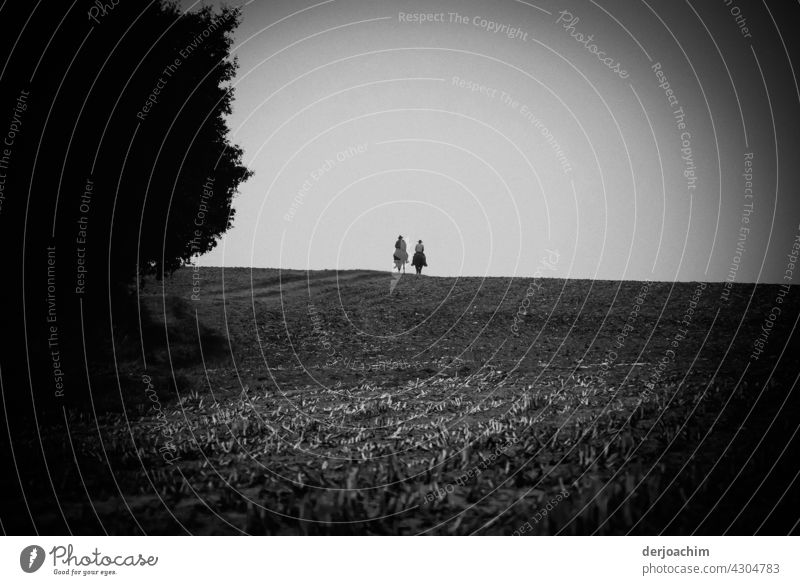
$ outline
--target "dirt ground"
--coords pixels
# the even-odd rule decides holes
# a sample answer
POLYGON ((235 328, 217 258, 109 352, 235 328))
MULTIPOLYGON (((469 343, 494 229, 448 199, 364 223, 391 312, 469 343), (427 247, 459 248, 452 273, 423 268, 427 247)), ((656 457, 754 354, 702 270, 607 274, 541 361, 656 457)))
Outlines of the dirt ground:
POLYGON ((797 345, 798 291, 790 290, 757 360, 751 355, 780 290, 777 286, 736 285, 727 300, 720 284, 623 282, 537 279, 400 277, 377 271, 292 271, 204 268, 181 270, 166 282, 150 282, 140 292, 141 334, 111 367, 95 368, 93 412, 81 407, 66 411, 63 426, 48 431, 72 464, 53 480, 62 509, 50 519, 55 527, 66 521, 75 532, 241 534, 659 534, 785 533, 797 528, 787 501, 797 495, 797 345))

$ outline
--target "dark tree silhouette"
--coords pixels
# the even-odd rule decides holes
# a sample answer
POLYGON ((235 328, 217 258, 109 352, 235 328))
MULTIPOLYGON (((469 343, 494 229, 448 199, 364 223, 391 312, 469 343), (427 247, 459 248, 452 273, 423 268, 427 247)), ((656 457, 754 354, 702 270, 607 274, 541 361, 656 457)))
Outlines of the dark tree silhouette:
MULTIPOLYGON (((0 222, 5 278, 2 286, 3 336, 9 344, 0 355, 3 418, 11 421, 10 433, 25 433, 45 428, 50 415, 64 422, 62 406, 88 410, 90 397, 119 395, 117 381, 100 370, 115 368, 121 342, 138 348, 139 313, 131 303, 136 286, 144 275, 162 276, 186 263, 193 255, 211 250, 233 221, 232 201, 238 187, 251 174, 241 163, 242 151, 231 142, 226 117, 230 113, 236 61, 231 58, 232 32, 240 19, 236 9, 204 10, 183 14, 176 5, 159 0, 140 2, 10 2, 0 3, 0 222)), ((53 437, 21 459, 19 471, 34 488, 43 490, 41 507, 53 506, 56 493, 48 488, 55 471, 42 469, 44 452, 66 443, 67 437, 53 437)), ((25 510, 14 497, 14 478, 3 478, 0 487, 9 489, 8 509, 25 510)), ((5 465, 11 456, 2 447, 0 457, 5 465)))
MULTIPOLYGON (((4 135, 11 124, 17 129, 4 170, 4 199, 0 214, 3 235, 20 277, 18 293, 37 300, 47 297, 49 276, 61 333, 79 336, 79 330, 64 331, 69 315, 76 315, 82 303, 85 327, 108 332, 109 312, 140 274, 162 276, 187 263, 193 255, 209 251, 233 222, 232 197, 250 172, 241 164, 241 149, 230 143, 226 115, 230 113, 236 61, 230 58, 231 32, 238 23, 238 10, 226 8, 216 13, 209 8, 182 14, 175 4, 156 2, 78 3, 53 6, 34 3, 15 14, 7 2, 2 15, 4 57, 0 130, 4 135)), ((34 301, 26 307, 27 331, 35 337, 37 326, 48 332, 47 306, 34 301)), ((124 314, 114 317, 123 326, 124 314)))

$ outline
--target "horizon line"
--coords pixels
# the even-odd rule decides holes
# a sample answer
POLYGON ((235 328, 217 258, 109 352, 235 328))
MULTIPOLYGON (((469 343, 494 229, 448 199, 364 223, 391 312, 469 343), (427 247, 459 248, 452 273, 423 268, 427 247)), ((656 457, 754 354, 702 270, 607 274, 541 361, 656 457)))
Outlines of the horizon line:
MULTIPOLYGON (((611 282, 641 282, 664 283, 692 283, 725 284, 728 280, 686 280, 680 279, 670 280, 626 278, 559 277, 539 275, 473 275, 469 274, 451 275, 443 275, 421 274, 429 278, 477 278, 488 279, 492 278, 513 279, 532 279, 574 281, 611 282)), ((316 268, 312 269, 271 267, 239 265, 235 266, 216 265, 212 266, 187 264, 176 270, 197 268, 220 269, 234 269, 267 270, 289 272, 303 272, 307 273, 320 272, 355 272, 394 273, 393 269, 355 268, 340 269, 336 268, 316 268)), ((738 281, 730 283, 732 286, 745 285, 798 286, 799 283, 793 283, 762 281, 738 281)), ((413 272, 409 272, 412 276, 416 276, 413 272)))

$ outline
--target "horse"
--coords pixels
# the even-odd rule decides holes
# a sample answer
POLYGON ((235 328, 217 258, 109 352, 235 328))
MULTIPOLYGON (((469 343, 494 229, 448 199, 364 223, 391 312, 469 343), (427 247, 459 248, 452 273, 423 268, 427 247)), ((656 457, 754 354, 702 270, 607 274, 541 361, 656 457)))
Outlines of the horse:
POLYGON ((423 267, 427 267, 426 257, 423 251, 419 251, 414 254, 412 261, 412 266, 414 266, 416 270, 416 274, 419 276, 421 273, 423 267))
POLYGON ((395 248, 393 258, 394 264, 399 273, 402 267, 403 274, 405 271, 405 265, 408 259, 408 254, 405 249, 399 248, 395 248))

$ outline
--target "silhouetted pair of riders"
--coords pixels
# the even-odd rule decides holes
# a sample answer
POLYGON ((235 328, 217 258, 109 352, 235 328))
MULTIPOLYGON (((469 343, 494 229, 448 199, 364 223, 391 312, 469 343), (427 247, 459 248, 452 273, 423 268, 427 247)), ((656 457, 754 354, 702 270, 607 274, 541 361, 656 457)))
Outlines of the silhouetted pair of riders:
MULTIPOLYGON (((408 254, 406 248, 406 242, 400 234, 395 244, 395 248, 393 257, 395 265, 399 273, 401 269, 405 273, 405 264, 408 259, 408 254)), ((417 276, 421 274, 422 268, 427 266, 426 257, 424 253, 424 246, 421 239, 415 246, 415 252, 411 263, 415 267, 417 276)))

